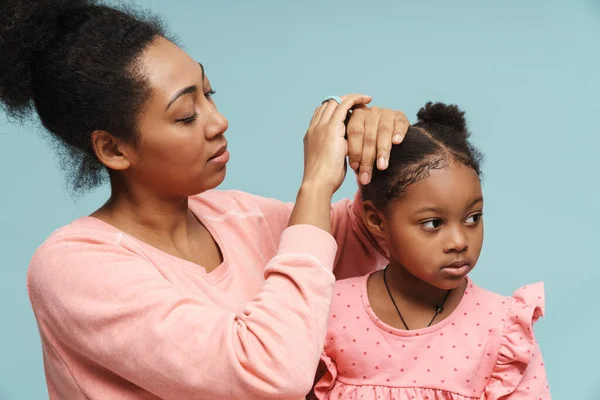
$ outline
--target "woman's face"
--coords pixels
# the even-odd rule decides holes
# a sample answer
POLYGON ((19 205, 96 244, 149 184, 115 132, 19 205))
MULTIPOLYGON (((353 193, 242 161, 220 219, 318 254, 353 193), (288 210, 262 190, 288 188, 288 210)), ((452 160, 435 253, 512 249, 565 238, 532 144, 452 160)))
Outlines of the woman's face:
POLYGON ((151 95, 137 118, 139 139, 129 158, 131 166, 122 172, 128 182, 143 186, 163 196, 175 198, 197 194, 218 186, 224 179, 229 155, 224 134, 228 127, 228 120, 219 113, 211 96, 212 88, 202 66, 176 45, 163 38, 158 38, 146 49, 141 57, 141 71, 144 75, 151 90, 151 95))

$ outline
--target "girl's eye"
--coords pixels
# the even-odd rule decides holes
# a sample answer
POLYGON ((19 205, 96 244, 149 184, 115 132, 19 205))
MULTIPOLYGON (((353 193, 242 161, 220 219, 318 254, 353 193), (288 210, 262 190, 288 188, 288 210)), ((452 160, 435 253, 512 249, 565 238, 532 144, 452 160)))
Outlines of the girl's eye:
POLYGON ((481 213, 477 213, 472 215, 467 218, 466 223, 471 224, 477 224, 481 219, 483 214, 481 213))
POLYGON ((216 91, 211 89, 211 90, 205 93, 204 94, 206 98, 208 98, 212 96, 216 93, 216 91))
POLYGON ((434 219, 432 220, 426 221, 421 224, 425 227, 425 228, 433 230, 437 229, 442 226, 442 221, 438 219, 434 219))

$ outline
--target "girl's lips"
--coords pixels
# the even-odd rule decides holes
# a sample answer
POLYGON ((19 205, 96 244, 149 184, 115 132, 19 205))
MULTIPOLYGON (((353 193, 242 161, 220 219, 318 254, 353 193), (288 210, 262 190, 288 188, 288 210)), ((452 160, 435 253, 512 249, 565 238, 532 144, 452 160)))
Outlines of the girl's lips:
POLYGON ((441 272, 449 276, 455 277, 459 277, 464 276, 471 270, 471 266, 464 261, 457 261, 441 269, 441 272))

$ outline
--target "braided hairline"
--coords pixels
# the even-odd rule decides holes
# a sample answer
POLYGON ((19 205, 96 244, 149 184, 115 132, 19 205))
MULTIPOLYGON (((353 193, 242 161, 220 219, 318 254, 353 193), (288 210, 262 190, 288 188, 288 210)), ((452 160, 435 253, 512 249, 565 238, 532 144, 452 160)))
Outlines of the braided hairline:
POLYGON ((437 170, 447 168, 453 159, 476 171, 479 176, 480 171, 478 167, 471 162, 468 156, 459 152, 450 149, 424 129, 419 127, 414 126, 412 127, 432 140, 435 144, 439 146, 440 153, 429 157, 411 166, 406 170, 401 172, 397 180, 387 189, 383 188, 377 194, 381 204, 389 204, 395 200, 400 198, 405 192, 407 187, 429 177, 432 170, 437 170))

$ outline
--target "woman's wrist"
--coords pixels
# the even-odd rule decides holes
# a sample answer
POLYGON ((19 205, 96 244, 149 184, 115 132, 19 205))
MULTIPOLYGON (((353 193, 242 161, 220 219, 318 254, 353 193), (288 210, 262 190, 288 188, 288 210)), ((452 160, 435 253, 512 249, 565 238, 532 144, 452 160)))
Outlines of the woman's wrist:
POLYGON ((333 196, 334 192, 333 188, 329 185, 321 183, 314 181, 303 181, 298 192, 298 196, 304 196, 325 201, 330 204, 333 196))
POLYGON ((295 205, 289 222, 289 226, 301 224, 306 224, 313 225, 327 232, 331 231, 331 201, 333 194, 332 190, 326 186, 315 182, 303 182, 298 192, 295 205))

